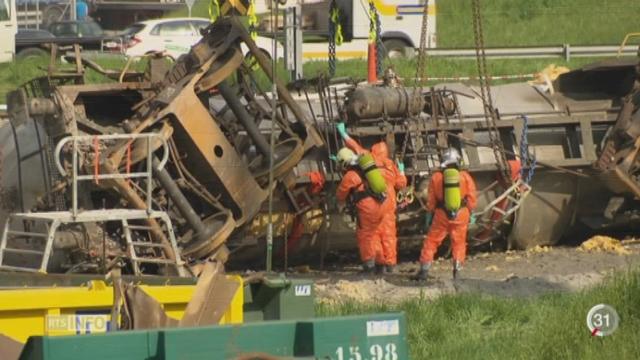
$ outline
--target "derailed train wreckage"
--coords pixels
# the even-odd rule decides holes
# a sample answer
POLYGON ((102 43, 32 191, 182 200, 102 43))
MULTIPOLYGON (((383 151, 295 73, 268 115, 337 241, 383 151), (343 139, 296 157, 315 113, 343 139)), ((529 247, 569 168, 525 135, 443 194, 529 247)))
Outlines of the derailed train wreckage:
POLYGON ((296 100, 272 73, 270 61, 256 48, 246 30, 235 19, 221 19, 203 31, 203 39, 170 67, 160 56, 149 56, 146 71, 105 71, 95 64, 77 58, 74 73, 49 72, 48 76, 35 79, 8 95, 9 119, 0 129, 2 157, 2 218, 7 220, 0 246, 0 269, 57 272, 101 272, 117 263, 130 273, 189 274, 189 265, 208 257, 253 267, 264 251, 268 218, 266 204, 269 192, 273 191, 275 256, 314 254, 355 248, 351 218, 339 212, 333 197, 339 176, 328 156, 340 147, 333 126, 340 119, 348 122, 350 134, 366 146, 384 138, 395 156, 406 161, 411 188, 401 193, 398 228, 401 241, 423 236, 427 228, 421 200, 430 171, 438 166, 438 152, 446 145, 461 148, 467 166, 477 180, 479 192, 479 222, 469 230, 472 245, 503 241, 516 248, 555 243, 578 228, 627 227, 640 219, 637 203, 640 192, 640 99, 637 61, 605 63, 570 72, 544 87, 518 83, 492 87, 498 119, 496 128, 507 154, 520 154, 523 141, 538 160, 531 183, 517 182, 518 192, 497 181, 496 158, 488 145, 491 130, 484 121, 483 104, 477 88, 460 84, 444 84, 424 90, 414 102, 411 90, 390 82, 376 87, 352 85, 329 86, 325 80, 315 83, 316 93, 309 97, 304 83, 297 89, 307 95, 296 100), (245 43, 268 78, 276 83, 278 95, 275 112, 270 95, 259 90, 252 68, 245 64, 239 43, 245 43), (120 81, 94 85, 82 82, 84 65, 120 81), (274 182, 268 181, 271 167, 274 182))

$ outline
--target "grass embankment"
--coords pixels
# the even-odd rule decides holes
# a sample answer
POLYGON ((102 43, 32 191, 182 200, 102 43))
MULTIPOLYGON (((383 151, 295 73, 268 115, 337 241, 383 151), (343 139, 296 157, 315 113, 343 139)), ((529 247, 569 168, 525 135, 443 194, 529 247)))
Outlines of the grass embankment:
MULTIPOLYGON (((616 44, 621 42, 625 34, 640 31, 637 19, 640 9, 640 2, 631 0, 484 0, 482 5, 486 46, 513 46, 569 44, 576 45, 599 44, 616 44)), ((471 5, 470 0, 437 0, 437 27, 438 47, 472 47, 474 44, 472 28, 471 5)), ((196 0, 192 10, 192 16, 208 18, 208 0, 196 0)), ((169 15, 172 17, 187 16, 187 6, 169 15)))
MULTIPOLYGON (((6 93, 35 77, 45 75, 48 62, 48 58, 38 58, 0 64, 0 103, 5 103, 6 93)), ((506 75, 538 72, 551 63, 576 68, 596 60, 592 58, 577 58, 568 63, 561 59, 489 59, 489 72, 495 75, 506 75)), ((427 71, 427 77, 471 76, 475 76, 477 71, 474 59, 456 59, 434 58, 429 60, 427 71)), ((345 60, 338 63, 336 76, 348 76, 358 79, 365 79, 367 70, 366 60, 345 60)), ((411 78, 415 77, 415 59, 390 62, 386 61, 387 65, 392 64, 401 78, 411 78)), ((322 61, 313 61, 304 64, 304 77, 312 77, 329 70, 327 63, 322 61)), ((125 60, 111 59, 102 59, 97 61, 102 66, 107 68, 118 69, 125 65, 125 60)), ((110 81, 88 68, 86 80, 90 83, 110 81)), ((283 78, 288 77, 282 67, 279 73, 283 78)), ((140 62, 133 65, 139 67, 144 66, 144 62, 140 62)), ((410 86, 413 82, 407 82, 410 86)), ((265 77, 260 77, 265 81, 265 77)))
MULTIPOLYGON (((619 44, 627 33, 640 31, 637 19, 640 9, 640 2, 631 0, 486 0, 481 2, 486 46, 512 46, 568 44, 577 45, 600 44, 619 44)), ((472 28, 470 0, 438 0, 437 25, 438 46, 443 47, 472 47, 474 43, 472 28)))
MULTIPOLYGON (((30 80, 36 77, 46 75, 49 62, 49 57, 43 57, 41 58, 30 58, 7 63, 0 63, 0 104, 6 103, 6 94, 10 91, 30 80)), ((111 58, 99 58, 96 62, 103 67, 109 69, 122 69, 126 63, 126 59, 111 58)), ((85 80, 90 83, 96 83, 113 82, 113 81, 92 70, 87 68, 85 80)), ((142 69, 144 66, 144 62, 132 64, 131 69, 142 69)), ((72 69, 75 67, 70 64, 58 64, 59 68, 72 69)))
POLYGON ((476 294, 447 295, 432 301, 423 299, 411 300, 397 306, 352 304, 344 304, 336 306, 319 306, 319 313, 324 316, 362 314, 389 311, 405 311, 408 321, 408 338, 412 359, 636 359, 640 358, 640 272, 632 272, 616 276, 600 286, 578 293, 557 293, 529 299, 499 298, 476 294), (586 315, 590 308, 600 302, 614 306, 620 317, 620 326, 613 335, 606 337, 592 337, 586 325, 586 315))

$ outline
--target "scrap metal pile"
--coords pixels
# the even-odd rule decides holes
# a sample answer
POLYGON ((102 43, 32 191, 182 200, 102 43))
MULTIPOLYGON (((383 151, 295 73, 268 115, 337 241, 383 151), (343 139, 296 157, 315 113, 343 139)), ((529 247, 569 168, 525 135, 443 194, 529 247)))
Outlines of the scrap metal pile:
POLYGON ((349 133, 366 147, 385 139, 393 157, 406 162, 410 186, 399 194, 398 229, 402 247, 425 234, 428 226, 422 204, 430 173, 439 165, 439 152, 446 146, 458 147, 479 188, 479 223, 469 229, 472 246, 507 241, 510 246, 523 247, 555 243, 575 229, 629 226, 638 222, 640 122, 637 61, 599 64, 567 73, 546 86, 515 84, 477 87, 460 84, 445 84, 423 89, 406 88, 389 72, 383 85, 330 84, 323 78, 296 83, 302 96, 296 100, 272 73, 271 63, 255 45, 242 25, 233 18, 221 18, 203 31, 203 39, 171 66, 159 55, 148 55, 146 71, 109 71, 76 55, 73 73, 50 70, 47 76, 34 79, 8 96, 10 121, 0 127, 2 143, 2 218, 7 220, 0 246, 0 268, 23 271, 100 273, 119 265, 125 273, 186 275, 203 259, 229 260, 241 267, 258 267, 263 256, 268 221, 274 222, 275 257, 325 254, 329 251, 353 250, 356 246, 353 234, 354 220, 338 211, 334 196, 339 174, 328 157, 342 146, 333 129, 337 121, 347 121, 349 133), (535 177, 521 176, 531 184, 499 182, 504 163, 530 154, 536 154, 537 164, 526 163, 522 175, 536 171, 535 177), (274 112, 271 94, 263 92, 240 47, 245 44, 265 75, 277 88, 278 98, 274 112), (84 84, 84 67, 89 67, 118 82, 84 84), (512 195, 526 185, 534 189, 526 198, 512 195), (273 190, 273 216, 269 216, 265 204, 273 190), (488 105, 483 92, 494 94, 488 105), (497 167, 496 148, 501 156, 497 167))
MULTIPOLYGON (((259 211, 270 190, 268 177, 271 164, 276 182, 284 181, 307 150, 322 144, 314 128, 284 87, 276 80, 280 100, 277 104, 276 143, 272 147, 260 131, 262 122, 271 118, 270 100, 263 94, 263 102, 253 90, 252 72, 244 63, 240 43, 247 45, 263 70, 271 77, 270 63, 257 48, 241 24, 231 19, 223 19, 203 30, 203 38, 170 68, 161 56, 151 57, 145 73, 126 72, 120 75, 121 82, 90 85, 82 84, 82 68, 73 74, 54 74, 34 80, 8 96, 12 127, 32 127, 36 132, 44 150, 37 153, 42 167, 24 164, 29 159, 20 154, 21 185, 35 177, 44 177, 44 189, 35 200, 20 187, 16 208, 41 214, 36 218, 18 214, 12 216, 2 244, 0 265, 14 269, 29 268, 44 271, 100 271, 117 259, 125 259, 125 267, 137 273, 173 271, 167 265, 183 268, 181 257, 188 262, 209 258, 226 261, 229 252, 224 243, 232 232, 247 226, 259 211), (30 241, 39 231, 45 243, 39 248, 30 241), (210 111, 209 103, 222 99, 224 106, 217 111, 210 111), (134 216, 130 209, 145 210, 148 216, 134 216), (55 225, 37 223, 57 216, 55 225), (112 209, 108 214, 97 209, 112 209), (50 255, 52 260, 40 261, 50 255)), ((95 64, 85 61, 87 65, 100 70, 95 64)))

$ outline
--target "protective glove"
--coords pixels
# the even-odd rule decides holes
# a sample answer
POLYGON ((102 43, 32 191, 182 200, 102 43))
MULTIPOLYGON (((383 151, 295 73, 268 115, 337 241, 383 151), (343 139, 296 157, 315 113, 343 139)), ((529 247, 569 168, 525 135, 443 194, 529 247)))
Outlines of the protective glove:
POLYGON ((426 224, 427 226, 427 230, 431 226, 433 218, 433 214, 431 212, 427 212, 425 218, 426 224))
POLYGON ((472 213, 470 217, 470 224, 476 224, 477 220, 476 215, 472 213))
POLYGON ((337 156, 335 155, 329 155, 329 159, 333 161, 337 161, 337 156))
POLYGON ((405 164, 403 162, 399 161, 397 161, 397 165, 398 169, 401 174, 404 174, 405 170, 405 164))
POLYGON ((339 134, 343 139, 347 139, 349 137, 346 131, 346 127, 345 123, 341 122, 340 122, 336 124, 336 128, 339 134))

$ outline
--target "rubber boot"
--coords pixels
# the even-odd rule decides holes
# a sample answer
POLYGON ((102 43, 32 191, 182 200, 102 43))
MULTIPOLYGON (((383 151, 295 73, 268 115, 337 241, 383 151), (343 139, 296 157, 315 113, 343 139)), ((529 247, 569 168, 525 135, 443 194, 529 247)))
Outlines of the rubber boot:
POLYGON ((453 280, 458 279, 460 271, 462 270, 462 264, 460 261, 454 260, 453 265, 453 280))
POLYGON ((376 266, 374 260, 371 260, 364 262, 362 266, 363 267, 362 272, 364 274, 372 274, 375 272, 376 266))
POLYGON ((376 264, 375 267, 375 273, 376 275, 380 275, 384 274, 385 269, 385 265, 381 264, 376 264))
POLYGON ((395 270, 396 266, 394 265, 386 265, 385 268, 385 272, 391 274, 395 272, 395 270))
POLYGON ((431 263, 424 263, 426 264, 421 264, 420 268, 414 277, 414 280, 419 281, 426 281, 428 277, 428 273, 431 266, 431 263))

